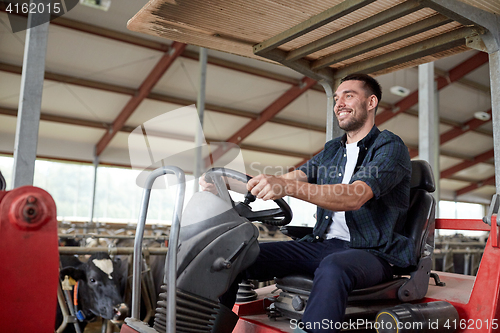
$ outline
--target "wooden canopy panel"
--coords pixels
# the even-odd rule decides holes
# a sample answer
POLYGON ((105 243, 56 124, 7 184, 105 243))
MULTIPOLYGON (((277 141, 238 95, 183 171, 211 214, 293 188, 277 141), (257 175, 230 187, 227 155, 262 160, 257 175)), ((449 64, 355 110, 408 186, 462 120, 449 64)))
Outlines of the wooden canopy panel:
MULTIPOLYGON (((333 80, 351 72, 363 72, 377 75, 431 61, 467 50, 466 39, 484 33, 483 29, 452 20, 431 8, 437 8, 431 0, 321 0, 310 2, 257 0, 253 1, 156 0, 152 0, 128 22, 128 29, 162 37, 181 42, 257 59, 265 59, 281 63, 317 80, 324 79, 333 80)), ((497 0, 462 0, 466 4, 495 13, 500 12, 500 5, 497 0)))

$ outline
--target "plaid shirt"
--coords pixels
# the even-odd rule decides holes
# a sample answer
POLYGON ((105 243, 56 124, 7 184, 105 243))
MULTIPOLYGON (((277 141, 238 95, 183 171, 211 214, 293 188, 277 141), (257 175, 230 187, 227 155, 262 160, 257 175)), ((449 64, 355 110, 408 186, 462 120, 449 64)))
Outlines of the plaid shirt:
MULTIPOLYGON (((406 219, 406 215, 409 205, 411 165, 408 149, 400 138, 387 130, 380 132, 375 125, 368 135, 358 142, 359 154, 355 169, 350 184, 358 180, 365 182, 372 189, 374 196, 358 210, 345 212, 345 219, 350 232, 350 247, 364 249, 375 254, 400 268, 415 264, 414 247, 411 240, 399 233, 406 219)), ((346 135, 326 142, 323 150, 299 168, 307 175, 309 183, 320 184, 341 184, 347 159, 346 142, 346 135)), ((331 221, 332 212, 318 206, 315 230, 331 221)), ((309 237, 310 241, 314 241, 313 237, 309 237)))

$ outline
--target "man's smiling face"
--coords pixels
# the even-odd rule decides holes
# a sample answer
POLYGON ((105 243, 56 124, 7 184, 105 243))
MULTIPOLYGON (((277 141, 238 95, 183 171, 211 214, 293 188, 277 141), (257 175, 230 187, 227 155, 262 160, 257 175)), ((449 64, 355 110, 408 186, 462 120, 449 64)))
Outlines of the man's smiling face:
POLYGON ((339 127, 347 132, 357 131, 365 124, 368 117, 368 112, 370 96, 367 96, 367 92, 363 87, 364 82, 355 80, 349 80, 340 84, 334 96, 335 102, 335 109, 334 107, 335 114, 339 123, 339 127))

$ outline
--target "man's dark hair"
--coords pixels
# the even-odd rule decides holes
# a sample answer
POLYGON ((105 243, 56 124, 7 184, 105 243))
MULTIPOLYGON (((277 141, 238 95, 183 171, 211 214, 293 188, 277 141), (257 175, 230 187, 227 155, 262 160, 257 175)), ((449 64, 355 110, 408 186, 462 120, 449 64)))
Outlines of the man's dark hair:
MULTIPOLYGON (((366 74, 358 73, 354 73, 356 74, 352 74, 348 75, 341 79, 340 83, 342 83, 346 81, 353 80, 361 81, 364 82, 363 87, 368 94, 368 96, 372 95, 372 94, 376 96, 379 104, 381 100, 382 92, 380 85, 377 80, 376 80, 372 77, 366 74)), ((375 114, 378 108, 378 103, 375 110, 375 114)))

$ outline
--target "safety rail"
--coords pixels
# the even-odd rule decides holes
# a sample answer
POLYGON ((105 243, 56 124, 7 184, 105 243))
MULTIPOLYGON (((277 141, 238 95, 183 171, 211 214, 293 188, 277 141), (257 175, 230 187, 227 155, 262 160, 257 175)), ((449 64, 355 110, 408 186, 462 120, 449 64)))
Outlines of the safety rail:
MULTIPOLYGON (((454 219, 436 218, 436 222, 435 227, 437 229, 450 230, 457 230, 480 231, 488 231, 493 230, 493 227, 496 227, 496 223, 493 223, 491 227, 487 224, 481 219, 454 219)), ((496 215, 492 218, 496 221, 496 215)))
MULTIPOLYGON (((462 290, 464 295, 458 295, 452 291, 445 300, 451 303, 457 310, 462 321, 465 322, 479 318, 483 321, 490 323, 497 320, 497 316, 500 311, 500 296, 498 290, 500 282, 500 267, 498 263, 500 260, 500 251, 498 241, 498 233, 497 216, 494 214, 484 221, 480 219, 436 219, 436 229, 453 230, 486 231, 490 232, 488 239, 485 245, 484 250, 477 274, 475 278, 458 274, 442 273, 442 280, 448 280, 461 288, 465 288, 465 285, 470 285, 471 289, 470 294, 465 290, 462 290)), ((475 332, 490 332, 495 331, 491 325, 488 327, 476 328, 475 332)), ((439 298, 434 298, 432 294, 424 300, 427 302, 443 299, 439 298)), ((473 332, 467 326, 462 332, 473 332)))
MULTIPOLYGON (((140 259, 142 256, 142 244, 146 219, 151 191, 154 181, 159 177, 168 174, 173 174, 177 177, 178 185, 173 213, 173 222, 170 231, 170 245, 175 249, 177 249, 180 230, 180 224, 185 192, 185 174, 181 169, 173 166, 165 166, 152 171, 147 178, 145 182, 138 223, 135 235, 133 269, 132 298, 132 307, 131 320, 140 321, 139 313, 141 268, 140 259)), ((168 324, 166 332, 171 333, 175 332, 176 322, 176 279, 177 281, 176 270, 177 264, 176 251, 168 251, 167 256, 165 276, 168 280, 167 300, 168 304, 167 320, 168 324)))

